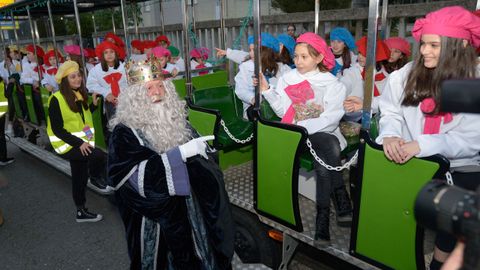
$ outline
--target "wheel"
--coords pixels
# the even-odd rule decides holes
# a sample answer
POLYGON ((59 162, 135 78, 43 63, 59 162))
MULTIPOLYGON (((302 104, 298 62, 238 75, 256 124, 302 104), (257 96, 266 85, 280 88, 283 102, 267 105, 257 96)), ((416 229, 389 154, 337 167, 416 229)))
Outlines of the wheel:
POLYGON ((261 263, 273 269, 277 269, 281 262, 281 244, 268 237, 268 229, 269 227, 260 222, 257 216, 247 211, 235 206, 232 207, 233 217, 236 225, 235 242, 235 251, 243 263, 261 263))

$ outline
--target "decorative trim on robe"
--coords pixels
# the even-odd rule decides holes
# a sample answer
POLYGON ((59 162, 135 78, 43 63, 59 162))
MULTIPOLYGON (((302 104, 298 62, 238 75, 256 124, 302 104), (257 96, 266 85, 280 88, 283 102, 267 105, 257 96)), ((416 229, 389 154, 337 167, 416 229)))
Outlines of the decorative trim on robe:
POLYGON ((144 180, 145 168, 148 161, 149 160, 144 160, 139 164, 138 173, 138 191, 141 196, 145 198, 146 198, 144 187, 144 180))
POLYGON ((162 154, 161 153, 161 157, 165 168, 165 173, 170 197, 176 195, 181 196, 185 196, 190 195, 190 187, 188 171, 185 162, 183 162, 179 148, 176 147, 162 154))

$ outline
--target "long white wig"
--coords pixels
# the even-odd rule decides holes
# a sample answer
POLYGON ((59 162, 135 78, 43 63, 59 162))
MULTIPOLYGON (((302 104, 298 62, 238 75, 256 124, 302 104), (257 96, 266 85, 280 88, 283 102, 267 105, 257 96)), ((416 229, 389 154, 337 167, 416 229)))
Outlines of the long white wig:
POLYGON ((147 95, 147 88, 142 84, 133 85, 121 90, 118 99, 118 103, 115 115, 109 122, 109 127, 114 128, 117 124, 121 123, 133 129, 141 131, 153 149, 160 153, 163 153, 168 150, 184 143, 191 139, 191 133, 187 126, 185 102, 180 100, 177 94, 174 86, 171 80, 164 80, 165 94, 164 99, 154 104, 147 95))

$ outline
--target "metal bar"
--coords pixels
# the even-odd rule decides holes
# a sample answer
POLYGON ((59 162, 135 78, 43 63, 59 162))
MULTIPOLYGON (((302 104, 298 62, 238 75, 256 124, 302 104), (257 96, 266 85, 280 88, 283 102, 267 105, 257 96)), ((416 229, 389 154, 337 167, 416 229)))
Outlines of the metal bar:
MULTIPOLYGON (((191 0, 191 5, 192 21, 192 27, 193 33, 196 33, 196 26, 195 11, 194 0, 191 0)), ((195 47, 195 44, 194 45, 195 47)))
POLYGON ((37 71, 39 80, 38 82, 40 85, 41 79, 40 66, 38 60, 37 47, 35 39, 35 35, 34 31, 33 24, 30 13, 30 8, 28 5, 26 8, 28 16, 30 28, 31 35, 33 44, 34 52, 36 58, 37 68, 38 66, 37 71))
POLYGON ((59 61, 57 53, 57 46, 55 29, 53 21, 53 18, 51 8, 51 1, 49 0, 47 2, 48 15, 49 17, 49 22, 52 35, 53 47, 55 52, 56 64, 57 69, 59 65, 59 61))
POLYGON ((94 30, 93 28, 95 34, 97 34, 97 28, 96 24, 95 15, 93 11, 92 13, 92 17, 91 15, 93 26, 94 30))
POLYGON ((187 1, 189 0, 183 0, 182 10, 183 16, 183 47, 184 51, 185 73, 185 81, 187 93, 188 97, 192 98, 192 94, 191 73, 191 69, 189 57, 189 49, 188 30, 188 26, 187 1))
POLYGON ((127 50, 127 60, 131 53, 131 47, 129 46, 130 44, 128 37, 128 30, 126 21, 127 15, 125 11, 125 0, 121 0, 120 2, 121 4, 121 8, 122 20, 124 32, 124 37, 127 50))
POLYGON ((161 24, 162 34, 166 33, 165 32, 165 26, 164 17, 163 8, 162 1, 160 0, 160 14, 161 24))
POLYGON ((33 20, 34 26, 34 31, 36 39, 38 42, 39 46, 41 46, 40 42, 40 38, 38 29, 38 25, 37 20, 33 20))
POLYGON ((476 9, 476 10, 480 10, 480 0, 477 0, 476 9))
POLYGON ((226 3, 224 3, 228 0, 220 0, 220 5, 221 9, 220 16, 220 20, 221 38, 220 45, 219 47, 226 50, 227 48, 226 44, 227 36, 227 32, 225 26, 226 8, 226 3))
POLYGON ((318 36, 319 31, 318 33, 319 25, 319 18, 320 4, 320 0, 315 0, 315 32, 318 36))
POLYGON ((388 5, 388 0, 382 0, 382 5, 381 24, 381 33, 380 35, 382 39, 388 38, 387 37, 387 29, 388 25, 387 23, 388 5))
MULTIPOLYGON (((18 52, 20 50, 19 41, 18 33, 16 27, 16 23, 14 17, 13 10, 10 11, 12 24, 13 26, 14 32, 16 43, 17 48, 18 52)), ((21 71, 23 71, 22 60, 23 59, 19 59, 21 71)))
POLYGON ((370 0, 369 3, 368 24, 367 45, 367 51, 365 71, 366 77, 365 79, 364 90, 363 113, 362 118, 362 128, 367 131, 370 129, 371 119, 371 106, 373 97, 374 81, 374 77, 376 70, 375 54, 376 50, 376 45, 378 26, 379 4, 379 0, 370 0))
POLYGON ((86 84, 86 80, 87 72, 85 60, 85 56, 84 52, 81 28, 80 19, 79 13, 77 5, 77 0, 73 0, 74 5, 75 21, 76 19, 77 32, 79 39, 79 43, 82 61, 83 69, 83 80, 85 86, 86 84))
POLYGON ((116 30, 115 21, 114 14, 115 10, 113 7, 111 15, 112 25, 112 29, 114 34, 116 34, 116 30))
POLYGON ((138 16, 137 9, 137 5, 135 1, 131 3, 132 8, 133 12, 134 19, 135 31, 135 35, 136 39, 139 39, 139 34, 138 23, 137 14, 138 16))
POLYGON ((261 25, 260 16, 260 0, 253 0, 253 14, 254 24, 253 28, 254 32, 254 73, 259 82, 255 88, 255 102, 254 106, 255 110, 259 110, 260 108, 260 80, 261 73, 260 68, 260 44, 261 38, 260 23, 261 25))

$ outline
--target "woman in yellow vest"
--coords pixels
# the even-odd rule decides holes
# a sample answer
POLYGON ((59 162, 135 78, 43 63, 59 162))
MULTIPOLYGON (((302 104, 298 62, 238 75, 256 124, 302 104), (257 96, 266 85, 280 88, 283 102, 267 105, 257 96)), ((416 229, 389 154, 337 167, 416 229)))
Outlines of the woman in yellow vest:
POLYGON ((94 131, 92 117, 92 113, 96 108, 98 98, 94 94, 92 103, 89 108, 87 101, 87 92, 84 85, 82 74, 79 69, 79 65, 73 61, 66 61, 59 68, 55 77, 60 89, 52 95, 49 100, 49 118, 47 121, 47 132, 50 141, 55 151, 63 157, 70 161, 72 180, 72 187, 73 199, 77 208, 76 222, 95 222, 102 219, 101 215, 89 212, 85 207, 85 190, 89 178, 101 178, 105 171, 105 154, 101 151, 94 147, 94 131))

